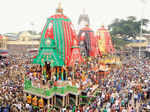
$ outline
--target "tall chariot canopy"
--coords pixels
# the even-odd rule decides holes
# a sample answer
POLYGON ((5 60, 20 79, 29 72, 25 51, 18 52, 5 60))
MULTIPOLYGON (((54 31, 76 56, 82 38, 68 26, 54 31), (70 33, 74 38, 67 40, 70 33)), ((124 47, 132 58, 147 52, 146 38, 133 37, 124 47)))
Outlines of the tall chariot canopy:
POLYGON ((44 28, 42 32, 41 39, 41 41, 38 55, 33 61, 33 63, 37 63, 39 64, 43 63, 47 61, 51 62, 51 66, 60 66, 67 65, 70 59, 71 55, 71 51, 73 44, 73 39, 77 37, 76 36, 73 25, 72 25, 71 21, 68 17, 63 14, 63 8, 62 10, 60 3, 59 6, 56 10, 56 14, 48 18, 44 28))
POLYGON ((115 50, 113 46, 110 34, 108 30, 104 28, 104 26, 101 27, 101 28, 97 30, 97 32, 96 36, 98 41, 98 45, 99 51, 100 51, 102 55, 106 55, 111 54, 115 52, 115 50))
POLYGON ((84 52, 88 55, 86 56, 92 56, 94 57, 101 54, 98 52, 98 47, 96 37, 94 35, 94 31, 87 25, 81 29, 80 30, 78 35, 78 39, 80 40, 81 53, 84 52), (84 48, 84 50, 81 49, 84 48))

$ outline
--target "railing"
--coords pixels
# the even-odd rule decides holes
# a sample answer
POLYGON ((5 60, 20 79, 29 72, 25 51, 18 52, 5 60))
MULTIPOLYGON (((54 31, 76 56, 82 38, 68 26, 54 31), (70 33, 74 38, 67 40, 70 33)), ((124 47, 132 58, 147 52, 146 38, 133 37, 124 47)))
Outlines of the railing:
POLYGON ((24 82, 25 86, 24 89, 28 91, 29 91, 40 94, 46 96, 50 96, 57 93, 62 94, 64 94, 68 92, 71 92, 76 94, 78 91, 77 87, 74 87, 69 85, 59 88, 61 87, 57 87, 55 86, 49 89, 43 90, 45 89, 39 88, 32 86, 31 81, 25 78, 25 84, 24 82))
POLYGON ((24 81, 24 88, 27 89, 32 87, 32 85, 31 80, 27 80, 27 78, 25 78, 24 81))
POLYGON ((54 87, 50 88, 52 89, 46 90, 46 96, 49 96, 56 93, 63 94, 68 93, 66 92, 70 92, 77 93, 78 91, 79 90, 75 87, 69 86, 65 86, 67 87, 60 87, 62 88, 54 87))

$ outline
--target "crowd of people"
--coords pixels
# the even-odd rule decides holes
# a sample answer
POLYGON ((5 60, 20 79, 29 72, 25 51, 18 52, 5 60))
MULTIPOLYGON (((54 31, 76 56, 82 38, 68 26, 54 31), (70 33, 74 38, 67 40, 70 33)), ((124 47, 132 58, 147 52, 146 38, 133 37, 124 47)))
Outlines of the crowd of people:
POLYGON ((144 110, 149 112, 150 110, 149 106, 150 88, 149 89, 150 83, 150 79, 149 81, 150 76, 149 72, 150 72, 149 66, 150 62, 149 59, 143 59, 139 60, 138 58, 134 57, 129 57, 125 59, 122 61, 127 61, 128 59, 128 62, 121 67, 123 68, 117 69, 113 69, 113 70, 104 80, 100 80, 99 85, 99 92, 97 96, 96 95, 96 100, 91 104, 90 105, 86 105, 82 110, 86 110, 86 112, 92 112, 94 111, 99 112, 100 110, 104 112, 140 112, 144 111, 144 110))
POLYGON ((26 104, 23 91, 23 81, 22 76, 25 72, 24 68, 26 65, 25 59, 23 62, 22 59, 26 57, 22 56, 10 56, 1 60, 0 61, 0 72, 1 70, 0 79, 0 112, 25 112, 25 108, 26 104))
MULTIPOLYGON (((82 106, 77 106, 75 110, 77 112, 133 112, 137 112, 150 111, 150 99, 149 101, 150 93, 150 70, 149 66, 150 64, 150 60, 147 58, 143 58, 139 59, 135 56, 130 55, 125 57, 122 60, 123 65, 118 69, 119 68, 113 68, 108 76, 102 79, 99 79, 95 80, 96 75, 97 75, 98 71, 94 71, 90 69, 85 69, 94 65, 98 66, 98 58, 93 61, 88 61, 90 62, 86 64, 88 67, 82 65, 78 66, 76 66, 74 77, 78 79, 81 79, 85 81, 82 81, 78 80, 82 86, 83 86, 90 83, 92 84, 89 86, 85 88, 87 95, 88 96, 92 89, 93 89, 91 85, 97 84, 98 86, 95 91, 97 91, 95 96, 88 98, 89 103, 85 104, 82 106), (81 77, 84 73, 85 78, 81 77), (92 102, 89 100, 93 98, 92 102)), ((30 61, 28 56, 10 56, 0 61, 0 87, 0 112, 36 112, 32 106, 26 103, 26 97, 24 96, 23 89, 24 86, 23 81, 23 77, 28 71, 30 67, 30 61)), ((73 71, 69 73, 70 77, 73 77, 73 72, 75 71, 73 71)), ((47 110, 46 105, 45 108, 37 111, 41 111, 47 110)), ((72 111, 71 108, 70 111, 72 111)))

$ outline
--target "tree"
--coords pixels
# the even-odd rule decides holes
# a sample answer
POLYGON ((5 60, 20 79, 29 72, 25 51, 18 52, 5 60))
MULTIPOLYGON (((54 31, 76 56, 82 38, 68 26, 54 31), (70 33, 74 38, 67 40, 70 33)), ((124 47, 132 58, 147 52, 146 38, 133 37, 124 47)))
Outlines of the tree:
POLYGON ((125 39, 120 38, 116 38, 112 36, 112 41, 115 48, 116 49, 120 49, 124 47, 128 44, 129 44, 129 42, 124 40, 125 39))
MULTIPOLYGON (((138 20, 137 21, 136 17, 132 16, 130 16, 125 19, 118 19, 118 18, 113 21, 112 24, 109 25, 109 29, 112 36, 117 36, 117 35, 121 36, 125 38, 127 38, 131 37, 136 38, 136 36, 139 36, 141 28, 141 20, 138 20)), ((143 22, 143 27, 142 29, 143 33, 148 33, 149 31, 148 32, 145 28, 144 30, 144 26, 146 28, 148 25, 149 21, 148 19, 144 19, 142 20, 143 22)))

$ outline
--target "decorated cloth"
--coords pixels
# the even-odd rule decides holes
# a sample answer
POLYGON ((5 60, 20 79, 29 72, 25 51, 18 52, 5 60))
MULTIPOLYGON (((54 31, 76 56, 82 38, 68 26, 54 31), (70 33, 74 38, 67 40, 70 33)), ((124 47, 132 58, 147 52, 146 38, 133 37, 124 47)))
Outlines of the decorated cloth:
POLYGON ((111 38, 110 34, 107 29, 104 28, 104 25, 103 27, 97 30, 97 35, 98 43, 99 51, 103 54, 101 55, 111 54, 115 52, 115 50, 112 44, 111 38))
POLYGON ((73 44, 71 56, 69 62, 68 61, 68 66, 74 66, 76 63, 77 61, 79 65, 80 64, 84 61, 80 54, 80 49, 78 45, 78 41, 75 39, 74 38, 73 44))
POLYGON ((79 41, 80 39, 80 47, 85 47, 86 52, 87 54, 87 56, 95 56, 99 55, 98 48, 97 50, 98 46, 97 41, 95 35, 94 37, 94 33, 92 29, 87 26, 83 28, 82 28, 79 33, 78 36, 79 41), (81 42, 83 42, 84 46, 81 46, 81 42))
POLYGON ((44 59, 44 62, 53 60, 54 62, 54 66, 63 66, 65 64, 67 65, 70 59, 71 55, 71 51, 73 43, 73 38, 76 38, 76 35, 72 24, 69 18, 62 14, 58 14, 54 15, 49 18, 48 19, 46 24, 43 30, 42 35, 40 46, 39 53, 38 55, 44 56, 42 55, 48 56, 49 59, 48 60, 44 59), (53 56, 49 56, 53 54, 56 54, 52 57, 53 56), (50 52, 48 49, 52 49, 50 52), (45 52, 41 54, 41 51, 45 52), (52 43, 53 41, 53 45, 52 43), (45 50, 47 49, 47 51, 45 50), (64 63, 65 62, 67 63, 64 63))

